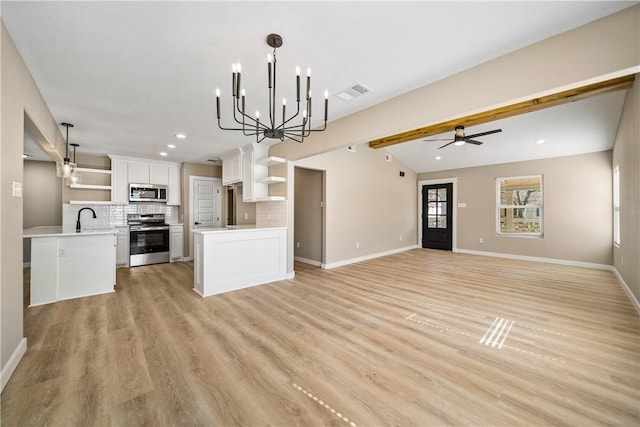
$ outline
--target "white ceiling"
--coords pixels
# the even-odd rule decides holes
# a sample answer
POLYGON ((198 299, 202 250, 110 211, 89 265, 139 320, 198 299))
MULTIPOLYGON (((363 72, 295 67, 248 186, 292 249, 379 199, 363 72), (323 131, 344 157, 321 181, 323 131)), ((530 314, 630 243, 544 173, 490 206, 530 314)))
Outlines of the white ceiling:
MULTIPOLYGON (((266 54, 272 51, 263 40, 271 31, 283 35, 284 45, 278 51, 278 98, 287 97, 291 106, 295 84, 293 71, 296 65, 313 70, 312 90, 319 95, 326 88, 330 93, 330 121, 369 107, 390 98, 638 3, 602 1, 544 2, 120 2, 22 2, 2 1, 1 15, 57 122, 71 122, 70 140, 80 144, 78 152, 160 158, 159 151, 168 151, 167 160, 203 162, 253 140, 233 132, 223 132, 216 127, 214 90, 219 86, 223 92, 223 123, 230 125, 230 64, 239 61, 243 66, 243 85, 247 91, 247 111, 266 110, 266 54), (347 103, 332 96, 358 82, 370 87, 373 91, 347 103), (180 141, 173 136, 180 131, 188 136, 180 141), (169 143, 177 144, 177 149, 167 149, 169 143)), ((530 114, 503 126, 504 133, 483 138, 487 143, 481 147, 441 150, 444 159, 437 166, 428 162, 434 144, 410 143, 388 149, 411 167, 420 170, 474 164, 468 159, 454 164, 451 155, 459 157, 475 148, 486 149, 487 161, 501 160, 489 151, 508 139, 515 145, 521 137, 524 144, 536 139, 525 124, 530 114), (424 163, 414 162, 414 158, 424 158, 424 163)), ((620 99, 613 96, 603 108, 607 113, 620 108, 620 99)), ((497 126, 490 124, 468 129, 468 134, 497 126)), ((315 117, 320 119, 321 99, 314 106, 315 117)), ((532 130, 551 127, 547 121, 542 125, 533 125, 532 130)), ((549 140, 562 136, 560 128, 549 140)), ((611 125, 601 132, 610 136, 611 125)), ((578 113, 565 112, 573 120, 578 113)), ((583 103, 562 107, 568 110, 583 103)), ((548 113, 546 119, 553 121, 555 116, 548 113)), ((532 150, 518 149, 519 155, 532 150)), ((569 125, 574 130, 585 125, 569 125)))

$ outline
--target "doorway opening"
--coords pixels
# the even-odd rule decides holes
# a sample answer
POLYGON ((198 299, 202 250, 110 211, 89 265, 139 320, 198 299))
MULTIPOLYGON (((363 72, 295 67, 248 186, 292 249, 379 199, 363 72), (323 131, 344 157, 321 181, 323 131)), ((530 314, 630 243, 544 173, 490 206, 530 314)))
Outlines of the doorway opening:
POLYGON ((294 260, 319 267, 324 263, 324 175, 325 171, 295 167, 294 180, 294 260))

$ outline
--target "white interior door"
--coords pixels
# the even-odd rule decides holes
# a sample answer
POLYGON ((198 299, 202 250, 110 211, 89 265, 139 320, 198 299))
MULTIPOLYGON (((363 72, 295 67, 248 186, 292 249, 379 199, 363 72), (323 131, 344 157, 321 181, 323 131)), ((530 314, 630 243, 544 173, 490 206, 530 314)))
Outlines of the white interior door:
POLYGON ((197 178, 193 179, 192 198, 192 221, 191 229, 221 227, 221 185, 218 179, 197 178))
POLYGON ((221 214, 222 199, 221 190, 221 182, 219 178, 189 176, 189 196, 190 200, 189 207, 189 222, 185 226, 187 246, 189 253, 186 257, 191 257, 194 255, 193 248, 193 239, 192 230, 200 228, 222 227, 221 214))

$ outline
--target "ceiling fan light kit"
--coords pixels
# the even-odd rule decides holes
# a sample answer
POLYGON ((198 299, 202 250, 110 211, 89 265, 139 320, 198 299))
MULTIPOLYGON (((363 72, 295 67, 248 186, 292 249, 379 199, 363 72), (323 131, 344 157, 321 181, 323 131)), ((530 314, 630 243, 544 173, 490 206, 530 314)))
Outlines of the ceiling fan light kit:
POLYGON ((313 132, 320 132, 326 129, 328 114, 328 91, 324 91, 324 127, 316 129, 311 129, 312 106, 311 87, 311 70, 307 69, 305 100, 306 108, 303 109, 301 120, 296 124, 292 124, 293 120, 300 115, 300 68, 296 66, 296 113, 287 118, 287 99, 282 99, 282 113, 281 122, 277 125, 276 108, 276 49, 282 46, 283 42, 281 35, 271 33, 267 36, 266 41, 269 46, 273 48, 273 53, 267 56, 268 93, 269 95, 268 116, 264 121, 260 121, 260 114, 257 110, 254 118, 245 113, 245 91, 241 85, 241 65, 237 63, 232 65, 232 108, 234 121, 242 127, 235 128, 223 127, 221 123, 220 100, 221 90, 216 88, 216 106, 218 127, 223 130, 241 131, 246 136, 255 136, 257 144, 266 138, 280 140, 290 139, 300 143, 313 132))
POLYGON ((456 146, 462 146, 468 143, 475 145, 482 145, 483 142, 472 139, 478 137, 492 134, 502 132, 502 129, 497 129, 489 131, 479 133, 471 135, 465 135, 465 126, 459 125, 454 128, 455 133, 454 138, 452 141, 448 139, 434 139, 424 140, 425 142, 438 141, 450 141, 446 144, 437 149, 441 149, 453 144, 456 146))

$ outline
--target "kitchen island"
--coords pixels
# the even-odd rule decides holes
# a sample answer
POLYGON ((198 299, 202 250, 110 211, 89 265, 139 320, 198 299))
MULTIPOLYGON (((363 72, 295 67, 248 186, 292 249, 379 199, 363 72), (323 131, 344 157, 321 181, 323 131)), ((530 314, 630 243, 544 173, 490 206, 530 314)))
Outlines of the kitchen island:
POLYGON ((31 238, 31 268, 30 291, 30 306, 45 304, 62 300, 106 293, 114 292, 116 256, 116 238, 118 233, 117 229, 85 230, 78 232, 73 229, 60 226, 39 226, 23 230, 23 238, 31 238))
POLYGON ((204 297, 280 280, 287 279, 286 261, 287 227, 279 227, 261 228, 254 226, 231 226, 226 228, 214 228, 193 230, 194 240, 194 291, 204 297))

